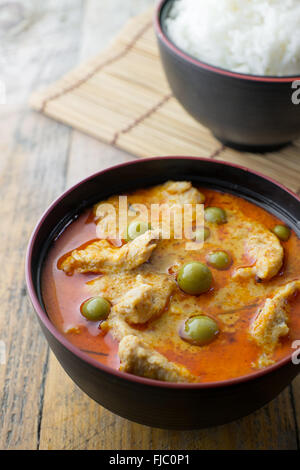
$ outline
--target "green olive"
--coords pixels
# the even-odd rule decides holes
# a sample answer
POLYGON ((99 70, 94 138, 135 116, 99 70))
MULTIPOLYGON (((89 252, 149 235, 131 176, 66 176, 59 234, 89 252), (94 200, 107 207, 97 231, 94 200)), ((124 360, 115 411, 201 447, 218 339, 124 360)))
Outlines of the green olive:
POLYGON ((210 342, 215 338, 219 331, 217 323, 211 318, 207 316, 203 315, 199 315, 189 319, 185 322, 184 335, 185 338, 195 344, 200 345, 204 345, 210 342))
POLYGON ((209 238, 210 234, 210 230, 206 227, 201 228, 197 229, 196 229, 193 237, 195 240, 200 242, 205 241, 209 238))
POLYGON ((291 232, 289 228, 283 225, 276 225, 273 229, 273 231, 278 238, 283 241, 287 241, 289 238, 291 234, 291 232))
POLYGON ((208 254, 207 258, 207 262, 212 266, 217 269, 221 269, 219 270, 225 269, 229 267, 231 263, 231 257, 226 252, 222 251, 216 251, 208 254))
POLYGON ((182 266, 178 273, 177 280, 179 286, 185 293, 193 295, 198 295, 202 293, 206 292, 210 289, 212 282, 212 275, 210 270, 205 264, 198 262, 192 262, 186 264, 182 266))
POLYGON ((100 296, 96 296, 91 298, 83 303, 81 307, 81 313, 87 320, 96 322, 106 319, 109 313, 111 308, 110 304, 107 300, 100 296))
POLYGON ((204 212, 204 217, 207 222, 218 224, 223 224, 227 222, 226 212, 222 209, 217 207, 207 207, 204 212))
POLYGON ((143 234, 148 230, 150 229, 150 225, 143 221, 135 220, 129 224, 127 231, 127 237, 128 241, 133 240, 139 236, 143 234))

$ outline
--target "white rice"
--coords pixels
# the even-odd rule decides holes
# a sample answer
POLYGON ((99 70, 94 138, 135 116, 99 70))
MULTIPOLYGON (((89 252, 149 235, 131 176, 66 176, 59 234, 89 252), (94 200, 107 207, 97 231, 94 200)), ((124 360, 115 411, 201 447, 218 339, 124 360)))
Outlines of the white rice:
POLYGON ((175 0, 168 17, 165 21, 167 34, 176 45, 190 55, 209 64, 242 73, 279 76, 286 75, 296 75, 300 73, 300 0, 175 0))

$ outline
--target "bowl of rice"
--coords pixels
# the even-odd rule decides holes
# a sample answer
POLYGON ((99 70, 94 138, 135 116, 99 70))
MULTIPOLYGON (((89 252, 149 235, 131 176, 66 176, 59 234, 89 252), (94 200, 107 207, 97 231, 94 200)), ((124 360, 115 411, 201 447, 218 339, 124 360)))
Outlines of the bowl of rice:
POLYGON ((300 0, 186 0, 161 0, 157 7, 155 17, 155 29, 164 70, 173 94, 187 111, 197 120, 209 129, 224 144, 241 150, 266 151, 279 148, 300 137, 300 0))

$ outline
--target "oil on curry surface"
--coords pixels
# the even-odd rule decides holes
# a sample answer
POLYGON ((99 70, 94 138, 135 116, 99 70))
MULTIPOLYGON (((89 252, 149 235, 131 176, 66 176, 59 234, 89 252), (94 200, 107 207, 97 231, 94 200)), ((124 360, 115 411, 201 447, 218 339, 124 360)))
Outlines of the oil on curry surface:
MULTIPOLYGON (((99 216, 99 204, 81 214, 52 245, 44 265, 42 280, 42 292, 45 306, 51 320, 69 341, 102 363, 137 375, 174 382, 214 382, 246 375, 276 362, 291 352, 291 343, 300 336, 300 301, 297 293, 300 286, 300 240, 281 221, 263 209, 235 195, 204 188, 195 188, 188 182, 168 182, 162 185, 138 190, 127 195, 129 228, 122 239, 106 240, 97 238, 97 229, 104 219, 99 216), (160 230, 145 223, 135 206, 141 203, 150 208, 153 203, 174 204, 204 204, 205 227, 202 231, 204 242, 198 250, 186 250, 186 239, 162 239, 160 230)), ((106 200, 118 210, 118 194, 106 200)))

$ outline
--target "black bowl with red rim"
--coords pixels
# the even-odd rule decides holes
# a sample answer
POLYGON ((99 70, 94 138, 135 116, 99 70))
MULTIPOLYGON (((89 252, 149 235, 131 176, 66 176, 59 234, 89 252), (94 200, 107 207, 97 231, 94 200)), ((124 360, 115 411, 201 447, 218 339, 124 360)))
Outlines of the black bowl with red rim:
POLYGON ((52 350, 66 372, 83 391, 107 409, 125 418, 150 426, 173 429, 186 429, 201 428, 226 423, 248 414, 261 407, 281 392, 300 371, 300 365, 293 364, 292 357, 293 351, 286 357, 275 364, 250 375, 213 383, 183 384, 162 382, 128 374, 102 364, 70 343, 53 325, 47 315, 41 294, 41 274, 43 263, 50 245, 61 232, 82 210, 109 196, 164 182, 169 179, 178 180, 188 180, 198 185, 236 194, 264 208, 277 216, 287 224, 300 236, 300 201, 299 197, 271 179, 242 167, 223 162, 192 157, 158 157, 124 163, 99 172, 85 179, 69 189, 54 202, 43 215, 35 228, 29 243, 26 259, 26 278, 29 296, 44 334, 52 350))
POLYGON ((168 82, 174 95, 185 109, 199 122, 210 129, 213 134, 224 144, 241 150, 258 151, 264 152, 279 148, 300 137, 300 104, 294 104, 292 97, 296 90, 292 86, 295 81, 300 79, 300 71, 298 76, 288 76, 278 77, 250 75, 237 73, 204 63, 189 55, 179 48, 168 38, 165 25, 165 21, 174 0, 161 0, 157 6, 154 20, 156 33, 162 62, 168 82))

